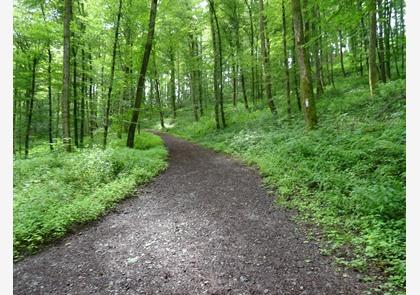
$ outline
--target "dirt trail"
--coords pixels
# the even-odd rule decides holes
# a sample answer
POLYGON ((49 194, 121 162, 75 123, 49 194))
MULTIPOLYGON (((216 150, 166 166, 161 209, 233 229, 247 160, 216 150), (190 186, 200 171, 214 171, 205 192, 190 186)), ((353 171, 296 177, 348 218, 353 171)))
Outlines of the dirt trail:
POLYGON ((262 187, 261 179, 256 171, 224 156, 168 135, 162 135, 170 151, 169 168, 151 183, 138 191, 138 196, 125 201, 113 212, 77 233, 69 236, 56 245, 52 246, 38 254, 27 258, 14 266, 14 294, 317 294, 361 294, 365 287, 353 272, 336 272, 330 258, 320 255, 318 244, 306 241, 302 228, 291 220, 291 214, 273 205, 274 198, 262 187))

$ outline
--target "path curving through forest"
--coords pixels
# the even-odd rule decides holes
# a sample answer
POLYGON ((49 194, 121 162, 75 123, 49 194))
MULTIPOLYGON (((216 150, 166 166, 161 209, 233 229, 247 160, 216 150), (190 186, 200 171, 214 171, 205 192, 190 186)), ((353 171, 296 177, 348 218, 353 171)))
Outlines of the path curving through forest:
POLYGON ((274 205, 274 199, 263 187, 257 171, 227 157, 171 136, 162 135, 169 150, 170 157, 169 168, 148 185, 139 189, 137 195, 121 203, 115 210, 98 221, 36 255, 29 257, 14 265, 14 294, 317 294, 361 294, 366 288, 358 278, 358 274, 350 271, 336 272, 331 258, 320 255, 317 242, 307 241, 301 226, 291 220, 291 213, 274 205))

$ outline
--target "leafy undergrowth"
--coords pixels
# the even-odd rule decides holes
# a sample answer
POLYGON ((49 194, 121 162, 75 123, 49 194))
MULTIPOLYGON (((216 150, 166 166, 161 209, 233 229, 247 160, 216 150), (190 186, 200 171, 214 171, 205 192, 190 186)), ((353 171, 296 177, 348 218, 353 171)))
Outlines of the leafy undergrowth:
POLYGON ((65 235, 72 226, 94 220, 116 204, 120 200, 128 196, 140 184, 147 182, 166 167, 167 152, 160 137, 142 131, 140 138, 136 135, 135 149, 125 148, 125 140, 111 136, 109 147, 105 150, 95 144, 96 137, 89 148, 76 150, 72 153, 66 153, 61 150, 44 153, 36 153, 27 160, 15 159, 14 164, 14 256, 16 260, 26 254, 35 252, 41 245, 52 241, 65 235))
MULTIPOLYGON (((193 122, 191 113, 179 111, 175 126, 170 132, 208 147, 238 156, 247 162, 258 166, 267 184, 277 189, 279 204, 297 209, 304 220, 320 226, 328 243, 326 250, 336 255, 342 263, 366 273, 380 273, 380 277, 369 277, 375 282, 382 282, 376 291, 382 294, 398 294, 405 289, 405 80, 392 81, 380 87, 377 95, 371 99, 367 88, 356 80, 348 79, 339 84, 341 89, 329 89, 317 103, 319 126, 315 131, 308 132, 304 130, 302 115, 297 110, 289 122, 283 112, 275 119, 266 109, 247 112, 243 109, 239 111, 227 107, 228 127, 223 130, 215 130, 213 115, 210 111, 197 122, 193 122), (352 255, 343 255, 351 249, 352 255)), ((278 109, 284 108, 284 102, 277 100, 278 109)))

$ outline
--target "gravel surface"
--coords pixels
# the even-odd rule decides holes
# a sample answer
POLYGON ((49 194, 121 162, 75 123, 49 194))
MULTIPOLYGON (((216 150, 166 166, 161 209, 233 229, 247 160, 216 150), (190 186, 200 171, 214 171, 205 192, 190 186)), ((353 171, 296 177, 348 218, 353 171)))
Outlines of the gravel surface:
POLYGON ((70 235, 51 247, 14 265, 14 294, 317 294, 360 294, 367 288, 360 281, 358 274, 350 271, 336 271, 331 258, 320 255, 318 243, 307 240, 302 227, 291 220, 292 213, 273 204, 274 198, 264 188, 257 171, 227 157, 171 136, 163 135, 170 154, 169 168, 148 185, 138 189, 136 196, 121 203, 114 211, 75 234, 70 235))

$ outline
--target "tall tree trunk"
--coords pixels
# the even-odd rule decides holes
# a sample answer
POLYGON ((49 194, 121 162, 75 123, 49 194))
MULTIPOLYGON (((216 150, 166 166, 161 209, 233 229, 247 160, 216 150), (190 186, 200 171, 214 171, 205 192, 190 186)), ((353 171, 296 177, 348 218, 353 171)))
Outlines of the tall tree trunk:
POLYGON ((17 154, 16 153, 17 147, 17 128, 16 124, 17 124, 16 120, 17 112, 17 106, 18 96, 17 94, 18 92, 16 87, 14 87, 13 92, 14 92, 13 95, 13 155, 17 154))
POLYGON ((143 58, 136 92, 136 96, 128 133, 127 142, 127 147, 134 148, 134 140, 135 132, 138 121, 140 111, 140 107, 143 96, 145 83, 145 78, 149 59, 152 46, 155 27, 155 22, 157 11, 157 0, 151 0, 151 4, 149 22, 149 27, 147 39, 145 46, 143 58))
POLYGON ((381 79, 383 83, 386 83, 386 69, 385 62, 384 35, 383 30, 384 32, 383 25, 383 13, 382 0, 378 0, 377 3, 378 12, 379 20, 378 24, 379 28, 378 48, 379 48, 378 52, 379 56, 380 76, 381 79))
POLYGON ((330 78, 332 85, 334 89, 336 88, 334 78, 334 71, 333 67, 334 63, 333 58, 334 60, 333 53, 333 49, 331 48, 329 56, 330 56, 329 60, 330 64, 330 78))
POLYGON ((315 5, 313 8, 313 17, 314 19, 312 23, 312 29, 313 33, 318 37, 315 38, 317 38, 314 44, 315 69, 316 75, 315 74, 316 82, 316 95, 318 99, 323 93, 324 92, 321 74, 322 74, 321 64, 320 53, 320 43, 319 38, 320 32, 318 31, 318 27, 316 19, 318 18, 318 14, 317 9, 318 9, 315 5))
POLYGON ((405 1, 404 0, 400 0, 400 18, 401 36, 402 40, 401 45, 401 70, 404 75, 405 71, 405 60, 406 62, 405 55, 405 48, 406 44, 405 40, 406 40, 405 34, 405 30, 404 11, 404 5, 405 1))
POLYGON ((255 79, 255 75, 256 77, 255 70, 255 63, 254 65, 255 56, 254 51, 255 53, 254 46, 254 31, 253 16, 251 7, 248 1, 246 0, 245 1, 245 3, 247 7, 250 21, 250 44, 251 68, 251 88, 252 100, 254 108, 255 108, 256 104, 256 100, 255 79))
POLYGON ((211 0, 208 0, 210 8, 210 14, 211 33, 212 37, 213 55, 214 59, 213 70, 213 84, 215 100, 214 111, 215 109, 215 114, 216 128, 220 130, 220 116, 219 112, 220 100, 219 79, 218 70, 219 60, 218 55, 219 53, 217 45, 216 36, 216 31, 215 27, 213 14, 212 9, 212 4, 211 0))
POLYGON ((190 77, 191 85, 190 87, 191 91, 192 107, 195 121, 199 121, 198 112, 198 107, 197 103, 198 97, 198 90, 197 63, 197 59, 196 40, 195 36, 192 34, 189 35, 190 41, 190 48, 191 64, 190 77))
MULTIPOLYGON (((49 145, 51 152, 53 149, 53 136, 52 131, 53 133, 52 120, 52 55, 50 42, 48 41, 47 47, 48 59, 47 77, 48 83, 48 129, 49 145)), ((46 22, 46 18, 43 3, 41 3, 41 11, 43 16, 44 22, 46 22)))
POLYGON ((395 68, 397 75, 398 78, 400 78, 400 75, 398 61, 399 39, 398 37, 399 29, 399 25, 397 11, 393 4, 395 2, 391 1, 391 5, 394 11, 394 22, 395 20, 394 30, 392 30, 392 39, 394 40, 392 48, 393 57, 395 68))
POLYGON ((305 46, 305 39, 303 27, 302 14, 300 0, 291 0, 292 11, 294 23, 295 36, 296 44, 296 53, 300 71, 301 104, 303 109, 304 117, 307 130, 308 129, 314 129, 317 123, 317 118, 311 78, 311 74, 309 66, 309 62, 305 46))
POLYGON ((53 136, 52 117, 52 71, 51 67, 52 61, 52 55, 50 47, 48 47, 48 98, 48 128, 49 142, 50 150, 53 150, 53 136))
POLYGON ((157 70, 156 62, 156 58, 153 59, 154 69, 154 85, 156 97, 156 101, 158 106, 160 120, 160 124, 163 131, 165 129, 164 120, 164 116, 162 108, 161 98, 160 95, 160 91, 159 76, 157 70))
POLYGON ((287 103, 287 111, 288 117, 290 120, 291 114, 291 109, 290 88, 290 84, 289 63, 289 58, 287 48, 287 27, 286 22, 285 9, 284 0, 282 0, 282 28, 283 50, 283 62, 285 77, 284 76, 285 83, 285 87, 287 103))
POLYGON ((35 56, 32 61, 32 75, 31 86, 30 99, 28 105, 27 120, 25 138, 25 158, 27 158, 29 153, 29 140, 32 122, 33 110, 34 99, 35 95, 36 81, 36 69, 38 61, 38 60, 35 56))
POLYGON ((272 91, 271 72, 269 56, 268 50, 266 42, 265 23, 264 0, 259 0, 260 18, 260 33, 261 51, 262 61, 263 79, 265 87, 267 97, 268 105, 272 114, 276 115, 277 111, 273 100, 272 91))
POLYGON ((233 57, 234 61, 232 67, 232 83, 233 81, 232 87, 233 93, 232 102, 235 109, 237 105, 237 87, 238 89, 237 76, 238 68, 237 63, 235 60, 236 57, 235 56, 233 57))
POLYGON ((89 53, 88 57, 89 61, 89 109, 89 134, 91 139, 93 139, 93 133, 96 128, 97 128, 96 115, 96 110, 97 108, 95 100, 96 96, 95 97, 94 93, 93 72, 91 47, 90 49, 89 47, 89 53))
POLYGON ((63 62, 63 83, 61 104, 62 110, 63 137, 63 143, 66 151, 71 153, 71 143, 69 109, 70 83, 70 36, 71 32, 70 29, 70 25, 72 14, 72 0, 64 0, 64 31, 63 62))
POLYGON ((370 24, 369 57, 369 79, 370 91, 371 95, 374 95, 376 90, 378 77, 376 65, 376 0, 370 0, 369 4, 370 12, 370 24))
POLYGON ((86 82, 85 61, 85 51, 83 46, 82 48, 82 61, 81 59, 82 67, 82 75, 81 96, 80 117, 80 140, 79 145, 82 149, 83 148, 84 142, 85 120, 85 109, 86 105, 85 101, 86 91, 86 82))
POLYGON ((78 134, 78 117, 77 90, 77 50, 74 46, 72 49, 73 53, 73 86, 73 110, 74 138, 74 143, 76 147, 79 147, 78 134))
POLYGON ((296 42, 295 37, 294 22, 292 17, 292 25, 291 23, 292 31, 292 35, 293 39, 292 46, 293 46, 292 51, 292 66, 293 70, 294 86, 294 90, 296 98, 299 111, 301 111, 302 110, 301 105, 300 95, 299 88, 299 78, 297 73, 296 54, 296 42))
POLYGON ((346 73, 345 71, 344 64, 343 47, 344 47, 343 42, 342 32, 343 31, 339 30, 339 44, 340 60, 341 70, 344 77, 346 77, 346 73))
POLYGON ((119 6, 118 10, 116 26, 113 47, 110 78, 108 92, 106 107, 104 122, 104 137, 103 144, 104 148, 106 148, 109 125, 109 118, 111 103, 111 99, 113 87, 113 83, 115 72, 115 66, 116 54, 118 43, 119 31, 121 15, 122 5, 122 0, 119 0, 119 6))
POLYGON ((210 10, 213 16, 215 27, 214 25, 215 33, 215 39, 217 51, 217 59, 218 57, 217 64, 218 86, 219 96, 220 112, 222 124, 223 129, 227 126, 226 123, 224 110, 223 87, 223 66, 222 59, 223 61, 222 52, 222 44, 221 37, 220 28, 215 7, 214 2, 213 0, 209 0, 209 2, 210 10))
POLYGON ((389 0, 385 0, 384 5, 384 30, 385 60, 385 64, 386 72, 388 79, 391 79, 391 47, 390 43, 391 23, 391 18, 392 18, 390 5, 391 5, 389 0))
POLYGON ((172 111, 172 115, 175 120, 176 116, 176 96, 175 77, 175 56, 173 47, 171 47, 170 50, 170 62, 171 66, 170 75, 170 92, 172 111))

